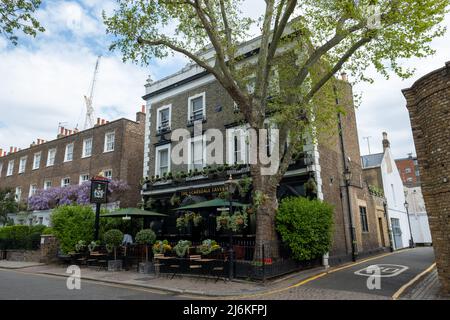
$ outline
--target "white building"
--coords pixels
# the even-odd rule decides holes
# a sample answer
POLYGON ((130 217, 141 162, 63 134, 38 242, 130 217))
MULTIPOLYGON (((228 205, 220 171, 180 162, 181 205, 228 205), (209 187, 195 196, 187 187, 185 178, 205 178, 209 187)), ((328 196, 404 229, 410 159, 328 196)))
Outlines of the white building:
POLYGON ((413 187, 404 187, 406 198, 408 205, 408 210, 410 218, 411 228, 414 243, 422 245, 429 245, 432 243, 432 239, 425 204, 420 186, 413 187))
POLYGON ((372 154, 360 157, 363 169, 364 177, 369 186, 377 187, 383 190, 386 201, 386 207, 393 246, 395 250, 409 247, 411 236, 405 204, 405 196, 403 183, 398 170, 393 156, 390 149, 390 143, 387 137, 387 133, 383 132, 383 153, 372 154))

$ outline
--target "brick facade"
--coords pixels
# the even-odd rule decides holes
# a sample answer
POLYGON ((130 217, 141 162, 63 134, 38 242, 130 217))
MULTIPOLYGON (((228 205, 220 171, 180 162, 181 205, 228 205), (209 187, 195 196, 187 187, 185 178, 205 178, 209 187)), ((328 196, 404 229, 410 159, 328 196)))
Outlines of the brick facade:
POLYGON ((401 177, 404 185, 409 187, 420 186, 420 178, 417 158, 412 156, 407 158, 401 159, 396 159, 395 161, 401 177))
POLYGON ((126 181, 131 189, 125 193, 121 200, 121 206, 136 206, 140 199, 140 180, 142 176, 143 151, 144 146, 145 114, 139 111, 136 116, 136 122, 124 118, 102 124, 98 124, 92 128, 68 135, 60 134, 57 139, 39 144, 33 144, 29 148, 10 153, 0 158, 0 188, 10 187, 15 191, 16 187, 21 187, 21 201, 25 203, 30 193, 31 185, 36 185, 38 189, 43 189, 45 181, 50 181, 52 187, 61 186, 62 179, 69 178, 71 184, 79 184, 81 175, 87 174, 90 178, 105 170, 112 170, 112 179, 126 181), (114 151, 105 152, 105 134, 113 131, 115 135, 114 144, 114 151), (83 139, 92 138, 92 156, 82 158, 83 139), (65 153, 66 147, 70 142, 74 144, 72 161, 65 161, 65 153), (55 160, 53 165, 47 166, 48 150, 56 148, 55 160), (41 156, 39 168, 33 170, 34 155, 40 152, 41 156), (23 173, 19 173, 19 164, 22 157, 27 157, 26 166, 23 173), (9 160, 14 160, 14 169, 12 175, 7 174, 9 160))
MULTIPOLYGON (((170 89, 158 83, 148 85, 148 88, 154 86, 159 88, 145 96, 149 118, 147 130, 148 134, 145 157, 149 160, 144 164, 144 174, 148 177, 156 176, 156 152, 158 147, 170 144, 171 131, 164 134, 158 134, 158 109, 165 106, 171 105, 170 130, 181 128, 188 129, 192 136, 193 126, 187 126, 188 118, 189 98, 204 93, 206 105, 206 121, 203 122, 202 129, 206 130, 212 128, 220 130, 224 136, 227 128, 240 124, 240 114, 235 112, 232 99, 215 79, 200 81, 209 75, 205 75, 200 80, 196 79, 191 82, 186 81, 181 84, 173 83, 174 89, 170 89), (196 80, 201 84, 195 85, 196 80), (183 86, 187 87, 184 91, 183 86)), ((350 158, 350 166, 353 176, 350 188, 353 221, 358 248, 361 255, 368 254, 382 250, 389 246, 386 223, 382 204, 369 193, 367 186, 361 179, 361 171, 360 156, 352 89, 348 82, 341 81, 339 85, 340 103, 344 104, 346 112, 342 117, 343 134, 346 156, 350 158), (365 207, 367 211, 368 225, 368 231, 361 230, 360 207, 365 207), (379 218, 384 229, 379 229, 379 218)), ((350 227, 343 175, 343 159, 337 127, 336 131, 331 138, 319 143, 318 152, 318 164, 321 168, 320 175, 322 182, 321 186, 324 200, 335 206, 333 243, 330 253, 330 264, 348 261, 351 257, 351 250, 350 227)), ((166 203, 174 192, 178 192, 181 187, 175 187, 169 183, 164 194, 164 186, 143 190, 144 198, 163 199, 166 203)), ((308 178, 311 168, 304 166, 301 171, 284 179, 281 183, 288 183, 292 186, 302 185, 308 178)), ((177 165, 171 163, 170 172, 188 171, 187 164, 177 165)), ((183 187, 190 189, 197 187, 193 184, 183 187)), ((202 182, 208 185, 208 180, 202 182)))
MULTIPOLYGON (((384 215, 383 200, 370 194, 366 183, 362 177, 362 170, 360 160, 360 152, 353 98, 352 88, 350 84, 342 81, 339 90, 342 96, 338 100, 345 108, 345 113, 341 117, 343 141, 346 158, 350 159, 348 167, 352 174, 349 189, 352 216, 357 244, 358 254, 362 256, 383 250, 389 246, 387 223, 384 215), (360 211, 360 207, 366 208, 368 230, 362 230, 360 211)), ((319 145, 320 161, 324 200, 335 206, 333 245, 330 254, 330 263, 337 263, 348 261, 351 253, 351 245, 350 222, 346 190, 343 172, 344 168, 343 157, 338 130, 330 137, 326 137, 319 145)))
POLYGON ((423 193, 428 215, 435 253, 437 268, 443 291, 450 294, 450 226, 449 222, 450 214, 450 92, 450 62, 446 62, 445 67, 436 70, 424 76, 415 82, 412 87, 402 91, 406 99, 416 148, 423 193))

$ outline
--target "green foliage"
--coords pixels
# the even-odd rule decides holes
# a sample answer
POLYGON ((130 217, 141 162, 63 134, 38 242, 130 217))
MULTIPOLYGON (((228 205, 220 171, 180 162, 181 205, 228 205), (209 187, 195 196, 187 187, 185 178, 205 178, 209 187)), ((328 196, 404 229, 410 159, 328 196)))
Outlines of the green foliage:
POLYGON ((221 214, 216 217, 216 223, 217 227, 216 228, 218 231, 222 229, 224 230, 228 230, 229 229, 230 221, 230 215, 226 212, 221 212, 221 214))
POLYGON ((15 225, 13 226, 7 226, 0 229, 0 249, 4 250, 9 249, 23 249, 30 250, 39 248, 40 238, 43 229, 41 225, 35 226, 15 225))
POLYGON ((156 238, 156 235, 153 230, 149 229, 143 229, 136 234, 135 241, 139 244, 147 245, 151 245, 155 242, 156 238))
POLYGON ((9 213, 13 213, 17 212, 18 208, 18 205, 15 198, 15 194, 13 189, 9 188, 3 188, 1 189, 0 190, 0 224, 5 224, 8 222, 7 215, 9 213))
POLYGON ((276 218, 276 227, 281 235, 283 242, 289 246, 295 259, 302 260, 308 260, 316 258, 327 252, 331 245, 333 221, 333 206, 319 200, 311 200, 301 197, 291 197, 282 200, 280 204, 276 218))
POLYGON ((37 32, 44 32, 45 30, 40 24, 37 19, 33 16, 38 9, 41 3, 41 0, 3 0, 0 6, 0 33, 8 38, 13 44, 17 44, 18 38, 15 34, 16 29, 28 35, 36 36, 37 32))
POLYGON ((99 242, 98 244, 98 241, 91 241, 91 243, 87 246, 89 251, 91 252, 95 250, 98 246, 99 242))
POLYGON ((116 229, 112 229, 104 233, 104 235, 103 238, 106 244, 112 247, 116 247, 121 245, 122 243, 123 238, 123 234, 120 230, 116 229))
POLYGON ((93 239, 95 216, 95 214, 90 206, 69 205, 67 206, 61 206, 53 209, 51 216, 51 222, 55 236, 58 238, 62 251, 66 253, 74 250, 77 243, 81 240, 90 243, 93 239))
POLYGON ((369 192, 370 193, 376 196, 380 197, 384 197, 384 193, 383 189, 378 187, 374 185, 370 185, 368 186, 369 192))
POLYGON ((46 227, 42 232, 42 234, 47 235, 53 235, 54 233, 54 232, 53 228, 49 227, 46 227))
POLYGON ((152 248, 154 254, 163 254, 172 250, 172 248, 169 244, 167 240, 162 240, 164 241, 159 240, 157 241, 156 241, 152 248))
POLYGON ((186 240, 179 240, 177 244, 178 245, 175 245, 173 249, 174 249, 178 257, 185 257, 187 252, 189 248, 192 244, 190 241, 186 240))
POLYGON ((221 249, 221 248, 217 243, 215 240, 207 239, 202 242, 202 244, 198 247, 198 251, 203 255, 207 255, 213 252, 221 249))
POLYGON ((79 240, 75 245, 75 251, 78 252, 83 252, 86 248, 86 242, 83 240, 79 240))
POLYGON ((237 211, 230 217, 229 226, 229 227, 232 231, 236 232, 243 231, 241 230, 248 226, 248 216, 246 212, 242 211, 237 211))

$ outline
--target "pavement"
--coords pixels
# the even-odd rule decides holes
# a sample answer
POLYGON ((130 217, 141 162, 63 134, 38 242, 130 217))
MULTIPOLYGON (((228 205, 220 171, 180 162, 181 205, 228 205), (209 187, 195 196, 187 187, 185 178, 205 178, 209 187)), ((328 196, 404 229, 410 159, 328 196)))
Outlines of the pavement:
MULTIPOLYGON (((267 281, 266 284, 247 281, 228 281, 209 279, 177 276, 173 279, 137 273, 132 271, 108 272, 85 267, 81 269, 81 284, 87 283, 88 289, 92 286, 92 297, 96 296, 95 292, 100 292, 99 286, 110 286, 138 292, 136 298, 143 298, 142 292, 147 292, 153 299, 180 298, 205 299, 224 299, 231 300, 235 299, 308 300, 358 300, 365 299, 370 300, 402 298, 405 293, 411 294, 409 289, 421 281, 415 279, 431 267, 434 262, 434 253, 432 247, 424 247, 404 250, 392 253, 384 254, 327 270, 323 267, 302 271, 274 281, 267 281), (374 265, 379 266, 380 277, 371 277, 367 268, 374 265)), ((0 283, 8 283, 7 277, 17 278, 10 273, 20 274, 34 279, 49 277, 52 281, 51 287, 56 286, 56 279, 63 279, 60 290, 67 291, 64 280, 69 275, 64 267, 53 265, 45 265, 29 266, 13 270, 2 269, 2 261, 0 261, 0 276, 0 283)), ((423 289, 421 294, 424 298, 429 295, 430 289, 423 289)), ((4 292, 0 288, 0 297, 14 293, 4 292)), ((428 288, 434 288, 434 284, 429 284, 428 288)), ((15 282, 11 280, 10 282, 13 287, 15 282)))

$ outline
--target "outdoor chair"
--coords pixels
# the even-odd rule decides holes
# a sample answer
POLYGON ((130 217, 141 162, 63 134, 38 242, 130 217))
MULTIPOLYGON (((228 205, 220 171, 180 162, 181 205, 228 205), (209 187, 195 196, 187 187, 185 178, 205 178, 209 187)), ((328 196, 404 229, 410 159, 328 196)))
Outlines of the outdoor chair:
POLYGON ((172 273, 171 279, 173 279, 175 275, 180 273, 182 264, 180 259, 171 259, 173 260, 169 260, 168 265, 168 269, 170 273, 172 273))
POLYGON ((193 273, 201 273, 195 271, 201 271, 202 267, 203 268, 202 264, 195 260, 201 260, 201 255, 190 255, 189 258, 189 271, 193 273))

